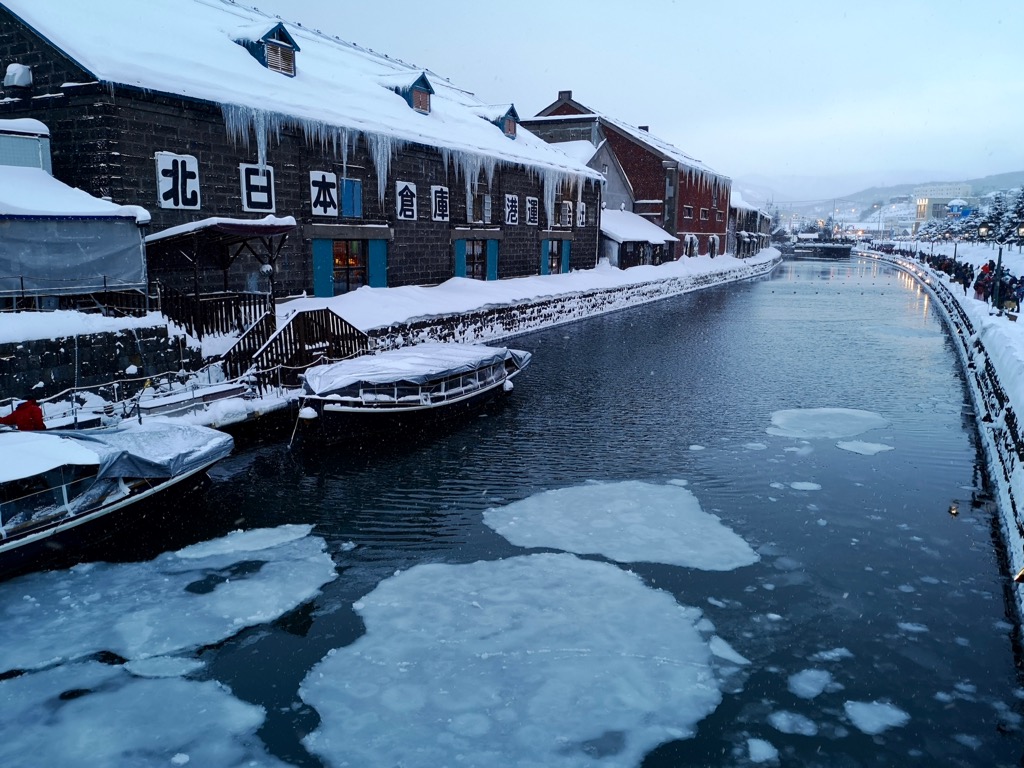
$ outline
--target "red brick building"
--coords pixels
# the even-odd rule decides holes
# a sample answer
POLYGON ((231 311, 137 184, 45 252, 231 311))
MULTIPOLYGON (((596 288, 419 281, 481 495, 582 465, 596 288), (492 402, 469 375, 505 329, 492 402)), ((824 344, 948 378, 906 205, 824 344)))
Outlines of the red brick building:
POLYGON ((648 219, 678 238, 674 255, 720 254, 726 251, 730 203, 731 179, 714 171, 703 163, 649 132, 647 126, 636 127, 588 108, 572 98, 572 91, 560 91, 557 100, 539 112, 537 117, 521 121, 534 133, 553 144, 586 139, 602 150, 595 154, 591 167, 603 171, 608 179, 604 197, 610 207, 618 207, 620 199, 627 203, 626 208, 648 219), (609 152, 616 162, 608 164, 602 156, 609 152), (616 177, 619 168, 623 178, 616 177))

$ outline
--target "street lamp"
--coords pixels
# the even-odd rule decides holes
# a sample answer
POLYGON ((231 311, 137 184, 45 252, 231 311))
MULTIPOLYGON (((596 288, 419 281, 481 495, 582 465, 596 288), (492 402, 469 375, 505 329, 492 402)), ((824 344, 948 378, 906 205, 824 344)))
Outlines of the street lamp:
POLYGON ((985 240, 988 236, 990 232, 990 227, 987 225, 981 225, 978 230, 978 235, 980 240, 985 240))

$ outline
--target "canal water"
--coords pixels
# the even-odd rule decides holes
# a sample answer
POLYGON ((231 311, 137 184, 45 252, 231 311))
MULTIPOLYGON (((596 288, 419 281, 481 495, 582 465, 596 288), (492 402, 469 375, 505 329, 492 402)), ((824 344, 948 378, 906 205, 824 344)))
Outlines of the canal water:
MULTIPOLYGON (((535 355, 508 401, 446 434, 380 445, 370 452, 295 453, 276 441, 245 448, 216 468, 204 498, 192 501, 208 535, 287 524, 312 525, 339 569, 319 594, 271 622, 247 621, 236 635, 176 654, 189 681, 219 681, 236 699, 263 707, 256 763, 308 766, 572 765, 641 766, 1020 766, 1024 757, 1024 697, 1010 604, 968 400, 954 350, 927 295, 905 275, 872 260, 786 261, 768 278, 700 292, 520 337, 513 344, 535 355)), ((246 566, 235 565, 192 593, 214 592, 216 579, 246 578, 246 566)), ((173 763, 205 764, 182 746, 173 763)), ((199 535, 181 528, 182 545, 199 535)))

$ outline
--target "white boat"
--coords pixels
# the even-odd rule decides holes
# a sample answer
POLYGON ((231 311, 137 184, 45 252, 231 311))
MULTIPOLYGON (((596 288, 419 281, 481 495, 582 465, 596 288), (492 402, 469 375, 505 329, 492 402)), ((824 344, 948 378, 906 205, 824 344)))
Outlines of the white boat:
POLYGON ((511 391, 513 378, 526 368, 532 358, 529 352, 501 347, 447 343, 425 343, 312 367, 304 375, 299 417, 305 431, 316 431, 323 437, 346 435, 357 432, 417 426, 466 414, 511 391))
POLYGON ((36 432, 0 431, 0 572, 5 575, 28 568, 49 549, 72 538, 72 532, 83 533, 81 527, 136 504, 194 477, 197 481, 205 470, 232 451, 233 439, 228 435, 205 427, 156 421, 141 424, 125 423, 116 427, 88 430, 60 430, 36 432))

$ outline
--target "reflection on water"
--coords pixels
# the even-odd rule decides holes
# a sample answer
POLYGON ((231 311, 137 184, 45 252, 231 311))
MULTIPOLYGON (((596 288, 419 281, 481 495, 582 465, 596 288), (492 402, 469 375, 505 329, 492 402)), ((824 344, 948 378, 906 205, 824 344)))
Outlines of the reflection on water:
POLYGON ((366 631, 351 605, 392 575, 421 563, 494 561, 524 553, 482 523, 485 510, 591 480, 685 481, 702 506, 757 550, 761 562, 723 574, 647 562, 627 566, 648 584, 702 610, 720 635, 751 662, 747 676, 699 726, 695 737, 663 745, 647 756, 644 766, 737 765, 747 761, 748 738, 771 742, 785 765, 899 765, 920 759, 942 765, 1018 765, 1022 757, 1021 698, 988 506, 971 503, 984 492, 963 385, 952 350, 924 292, 906 277, 872 260, 842 262, 786 262, 768 279, 694 294, 517 338, 515 345, 535 354, 509 401, 442 437, 382 444, 359 454, 338 446, 320 455, 291 452, 278 443, 252 448, 219 467, 200 516, 212 535, 234 528, 311 522, 327 540, 342 576, 299 618, 249 632, 206 654, 209 674, 268 711, 262 735, 275 755, 299 765, 318 765, 298 741, 317 726, 318 716, 296 694, 299 681, 331 649, 347 645, 366 631), (774 411, 846 407, 880 414, 889 424, 852 438, 894 449, 869 456, 836 447, 835 440, 768 435, 774 411), (846 702, 887 702, 909 714, 909 722, 871 737, 854 723, 846 702), (814 696, 792 681, 829 680, 814 696))

